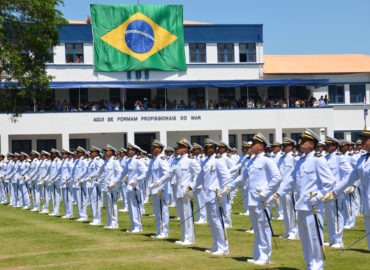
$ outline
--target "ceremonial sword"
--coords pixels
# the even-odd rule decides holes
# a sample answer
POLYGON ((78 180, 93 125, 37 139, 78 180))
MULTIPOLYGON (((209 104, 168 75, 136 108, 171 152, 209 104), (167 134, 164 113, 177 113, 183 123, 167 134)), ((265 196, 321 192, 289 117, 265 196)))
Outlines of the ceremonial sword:
MULTIPOLYGON (((323 242, 321 236, 319 227, 319 223, 317 215, 317 211, 315 207, 312 207, 315 221, 316 229, 320 245, 321 251, 322 251, 323 259, 326 260, 324 249, 323 242)), ((311 199, 315 197, 317 195, 314 195, 311 191, 310 194, 311 199)))

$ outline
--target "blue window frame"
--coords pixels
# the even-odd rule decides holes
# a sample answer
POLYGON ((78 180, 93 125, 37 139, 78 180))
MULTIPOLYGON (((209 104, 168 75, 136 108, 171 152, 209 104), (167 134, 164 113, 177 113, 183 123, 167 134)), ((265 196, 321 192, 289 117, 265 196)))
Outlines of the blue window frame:
POLYGON ((256 44, 254 43, 240 43, 239 46, 239 61, 242 62, 256 62, 256 44))
POLYGON ((209 138, 209 136, 207 135, 200 135, 196 136, 191 136, 191 142, 192 144, 195 143, 199 144, 203 146, 204 146, 204 140, 209 138))
POLYGON ((362 84, 358 85, 350 85, 350 103, 362 103, 364 100, 365 95, 366 91, 365 84, 362 84))
POLYGON ((229 137, 229 146, 231 147, 235 147, 235 148, 237 147, 237 143, 236 136, 235 134, 230 134, 229 137))
POLYGON ((344 86, 342 85, 329 85, 329 101, 330 103, 334 103, 338 104, 343 103, 345 102, 344 93, 344 86))
POLYGON ((204 43, 190 43, 189 46, 189 48, 190 62, 195 63, 205 63, 206 61, 206 44, 204 43))
POLYGON ((222 63, 225 62, 234 62, 234 44, 232 43, 219 43, 218 45, 217 43, 218 57, 218 62, 222 63))
POLYGON ((66 63, 72 64, 73 63, 84 63, 84 59, 83 44, 81 43, 66 43, 65 46, 66 59, 66 63))
POLYGON ((242 134, 242 141, 248 141, 246 142, 251 141, 252 141, 255 134, 242 134))

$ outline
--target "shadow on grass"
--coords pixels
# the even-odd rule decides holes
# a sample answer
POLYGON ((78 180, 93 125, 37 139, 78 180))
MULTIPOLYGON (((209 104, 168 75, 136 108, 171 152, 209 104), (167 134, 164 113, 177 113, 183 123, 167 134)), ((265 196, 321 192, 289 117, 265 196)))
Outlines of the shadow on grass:
POLYGON ((207 251, 207 248, 197 247, 192 246, 194 247, 189 247, 189 249, 192 249, 198 251, 205 252, 206 249, 207 251))
POLYGON ((370 250, 363 249, 349 248, 351 249, 339 250, 332 250, 332 251, 340 253, 337 255, 342 255, 344 253, 348 251, 358 252, 361 253, 370 254, 370 250))

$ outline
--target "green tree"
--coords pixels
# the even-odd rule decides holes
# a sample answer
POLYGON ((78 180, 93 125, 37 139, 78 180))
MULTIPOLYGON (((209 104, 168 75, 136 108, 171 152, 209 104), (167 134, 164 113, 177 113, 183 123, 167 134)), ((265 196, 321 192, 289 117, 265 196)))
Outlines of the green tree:
POLYGON ((45 61, 53 56, 51 48, 58 44, 58 39, 59 35, 58 26, 67 23, 58 7, 64 4, 62 0, 0 0, 0 110, 17 116, 23 112, 26 106, 33 106, 33 102, 42 103, 49 99, 51 95, 51 90, 49 86, 52 77, 47 75, 47 71, 45 61))

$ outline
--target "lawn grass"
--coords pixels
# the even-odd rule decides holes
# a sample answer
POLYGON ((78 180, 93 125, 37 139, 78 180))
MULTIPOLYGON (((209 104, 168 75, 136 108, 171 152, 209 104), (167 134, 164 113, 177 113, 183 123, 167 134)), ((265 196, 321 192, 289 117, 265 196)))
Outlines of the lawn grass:
MULTIPOLYGON (((4 205, 0 205, 0 269, 188 269, 304 269, 305 265, 300 241, 292 241, 276 238, 278 249, 273 246, 271 265, 260 267, 247 263, 247 259, 253 257, 253 243, 254 235, 244 232, 251 227, 249 217, 238 215, 241 210, 240 195, 235 198, 232 217, 233 225, 228 231, 230 250, 230 255, 223 257, 217 257, 206 254, 204 250, 210 248, 213 242, 208 225, 196 225, 196 245, 187 247, 179 246, 173 242, 181 238, 180 222, 174 219, 170 219, 170 238, 161 240, 149 238, 155 232, 154 217, 149 216, 152 212, 151 205, 146 203, 146 213, 143 217, 143 233, 137 234, 126 233, 125 230, 130 228, 128 213, 119 213, 119 230, 107 230, 101 227, 90 226, 86 223, 80 223, 73 220, 67 220, 4 205)), ((339 255, 340 250, 326 248, 327 261, 325 269, 369 269, 370 255, 366 245, 367 240, 363 239, 350 250, 339 255)), ((344 231, 344 242, 346 247, 365 234, 364 226, 362 217, 358 217, 355 229, 344 231)), ((273 220, 272 224, 275 233, 280 235, 284 233, 283 221, 273 220)), ((104 226, 106 223, 106 214, 104 208, 102 212, 104 226)), ((175 216, 176 208, 170 208, 170 215, 175 216)))

